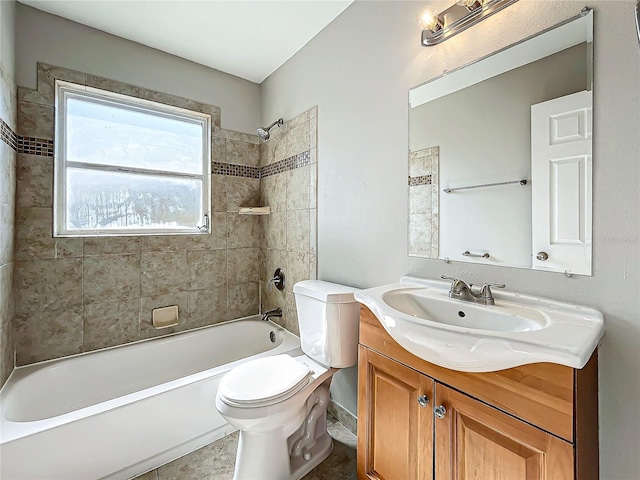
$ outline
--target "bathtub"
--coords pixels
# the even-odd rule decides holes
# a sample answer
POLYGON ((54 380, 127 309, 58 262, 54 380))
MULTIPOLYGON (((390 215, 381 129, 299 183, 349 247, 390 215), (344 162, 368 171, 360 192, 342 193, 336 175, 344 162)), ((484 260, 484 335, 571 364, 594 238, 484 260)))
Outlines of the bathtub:
POLYGON ((282 353, 301 355, 299 338, 271 322, 263 322, 256 316, 160 338, 16 368, 0 392, 0 478, 8 480, 20 479, 57 480, 128 479, 182 456, 233 431, 216 410, 214 402, 220 380, 225 372, 247 360, 282 353))

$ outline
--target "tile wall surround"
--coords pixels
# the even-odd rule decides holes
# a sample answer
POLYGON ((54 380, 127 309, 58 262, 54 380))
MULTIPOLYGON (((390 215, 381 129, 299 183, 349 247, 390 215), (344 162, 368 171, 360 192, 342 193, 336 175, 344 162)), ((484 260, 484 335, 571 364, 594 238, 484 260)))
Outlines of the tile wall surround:
POLYGON ((414 256, 420 256, 430 258, 438 258, 439 250, 439 147, 435 146, 409 153, 409 175, 408 179, 409 191, 408 254, 414 256))
POLYGON ((301 280, 316 278, 317 262, 317 106, 287 121, 282 127, 272 128, 270 140, 260 143, 260 158, 263 175, 260 185, 260 204, 271 206, 271 215, 261 217, 262 247, 262 260, 261 277, 263 286, 267 285, 276 268, 282 268, 285 273, 285 290, 263 288, 263 308, 268 309, 279 307, 283 309, 283 317, 274 320, 297 335, 299 331, 292 285, 301 280))
MULTIPOLYGON (((315 148, 311 149, 311 136, 315 140, 316 108, 304 113, 285 125, 274 139, 260 146, 258 136, 220 129, 220 108, 63 68, 38 63, 38 89, 34 90, 18 87, 18 136, 15 251, 16 269, 14 284, 15 314, 13 322, 17 366, 176 332, 258 313, 259 281, 266 279, 265 268, 277 260, 285 270, 291 265, 289 280, 315 277, 315 148), (141 236, 135 237, 52 238, 53 138, 54 122, 53 107, 55 78, 212 114, 212 235, 141 236), (175 304, 180 308, 180 326, 156 331, 150 324, 152 308, 175 304), (255 206, 272 199, 273 219, 238 214, 239 206, 255 206), (266 161, 261 158, 269 142, 278 149, 266 161), (290 194, 281 201, 282 188, 290 194)), ((283 325, 298 333, 295 309, 289 283, 283 325)), ((267 309, 270 300, 282 302, 277 296, 267 295, 263 300, 267 309)))
POLYGON ((2 387, 14 367, 14 331, 12 322, 14 311, 14 298, 12 288, 14 273, 14 253, 15 203, 17 148, 18 139, 17 130, 17 95, 14 75, 13 42, 12 26, 14 22, 15 6, 14 2, 0 2, 0 17, 3 29, 2 36, 3 40, 8 39, 0 51, 0 387, 2 387))
POLYGON ((259 165, 258 137, 220 129, 220 108, 50 65, 38 64, 38 90, 18 88, 18 136, 17 172, 15 252, 16 265, 14 286, 15 304, 14 328, 17 366, 185 330, 257 313, 260 246, 260 223, 258 218, 238 215, 238 205, 258 203, 260 180, 249 176, 234 177, 231 170, 256 169, 259 165), (212 235, 194 235, 119 237, 52 238, 52 212, 54 103, 54 84, 55 78, 207 113, 212 116, 212 163, 229 164, 226 170, 212 175, 212 235), (180 326, 156 331, 150 323, 152 308, 175 304, 179 306, 180 326))

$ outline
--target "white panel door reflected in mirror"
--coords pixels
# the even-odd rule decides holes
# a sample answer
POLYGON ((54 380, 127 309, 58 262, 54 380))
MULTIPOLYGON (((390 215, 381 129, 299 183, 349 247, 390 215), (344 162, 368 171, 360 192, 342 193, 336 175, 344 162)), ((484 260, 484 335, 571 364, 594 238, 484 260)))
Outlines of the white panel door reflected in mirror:
MULTIPOLYGON (((538 182, 547 181, 546 188, 550 192, 549 176, 542 180, 532 177, 532 152, 532 139, 539 135, 532 127, 532 106, 584 92, 591 99, 593 63, 593 11, 589 11, 573 19, 464 67, 411 89, 409 93, 409 214, 408 255, 504 266, 540 269, 587 275, 591 273, 591 114, 588 123, 589 135, 581 147, 588 150, 589 161, 569 166, 556 157, 533 161, 565 166, 555 187, 580 188, 580 199, 574 204, 568 203, 575 193, 569 191, 557 198, 563 200, 556 215, 547 214, 547 222, 560 222, 546 232, 535 219, 535 205, 556 201, 549 197, 541 202, 538 182), (561 248, 557 232, 567 232, 580 229, 582 249, 561 248), (548 254, 548 261, 537 260, 536 255, 542 252, 548 254), (581 167, 574 177, 572 182, 569 171, 581 167)), ((563 128, 570 128, 575 118, 564 121, 563 128)))

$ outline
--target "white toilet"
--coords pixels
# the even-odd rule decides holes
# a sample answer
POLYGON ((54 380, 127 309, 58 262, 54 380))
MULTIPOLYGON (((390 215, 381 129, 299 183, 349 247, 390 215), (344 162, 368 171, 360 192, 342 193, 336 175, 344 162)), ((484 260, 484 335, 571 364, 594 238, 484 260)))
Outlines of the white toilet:
POLYGON ((250 361, 233 369, 222 379, 215 402, 218 410, 229 423, 241 430, 236 462, 234 480, 299 480, 329 455, 333 444, 326 427, 326 411, 329 400, 329 386, 332 376, 339 369, 355 365, 357 361, 359 306, 352 295, 357 289, 318 280, 306 280, 293 285, 300 330, 301 347, 305 355, 294 357, 285 354, 250 361))

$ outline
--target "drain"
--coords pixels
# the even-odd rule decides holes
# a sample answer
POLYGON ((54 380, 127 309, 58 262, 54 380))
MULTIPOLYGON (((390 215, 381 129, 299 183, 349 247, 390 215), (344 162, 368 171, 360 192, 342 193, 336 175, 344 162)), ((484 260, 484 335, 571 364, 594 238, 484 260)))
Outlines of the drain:
POLYGON ((274 343, 276 342, 276 335, 275 331, 271 331, 269 335, 271 342, 274 343))
POLYGON ((463 311, 460 311, 459 310, 458 315, 460 318, 464 318, 466 315, 463 311))

